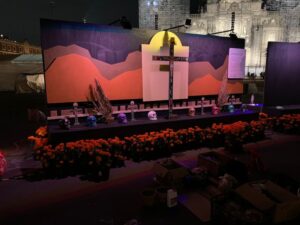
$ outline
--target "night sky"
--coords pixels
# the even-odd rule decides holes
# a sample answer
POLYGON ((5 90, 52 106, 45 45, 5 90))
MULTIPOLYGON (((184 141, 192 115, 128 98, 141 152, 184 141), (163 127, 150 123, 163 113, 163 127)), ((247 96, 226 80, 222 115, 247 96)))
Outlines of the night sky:
POLYGON ((13 40, 20 41, 26 39, 31 43, 40 45, 40 39, 39 24, 40 18, 45 18, 70 21, 83 21, 84 17, 88 23, 107 24, 114 21, 122 16, 126 16, 131 23, 133 27, 138 27, 138 0, 0 0, 0 34, 4 34, 13 40))

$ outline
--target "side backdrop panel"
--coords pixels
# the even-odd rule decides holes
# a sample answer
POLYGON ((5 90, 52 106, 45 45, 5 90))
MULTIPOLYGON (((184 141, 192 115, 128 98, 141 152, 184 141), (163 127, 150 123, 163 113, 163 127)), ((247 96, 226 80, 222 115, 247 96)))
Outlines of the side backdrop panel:
POLYGON ((267 57, 266 71, 265 82, 265 89, 264 102, 265 106, 297 105, 300 105, 300 91, 299 87, 300 83, 300 43, 291 43, 269 42, 268 46, 267 57))

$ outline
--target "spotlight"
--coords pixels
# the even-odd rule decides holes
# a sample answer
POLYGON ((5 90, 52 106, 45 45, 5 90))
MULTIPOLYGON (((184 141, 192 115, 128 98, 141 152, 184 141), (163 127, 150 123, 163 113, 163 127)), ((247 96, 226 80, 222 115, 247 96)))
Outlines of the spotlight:
POLYGON ((183 27, 188 28, 190 25, 191 27, 191 24, 192 20, 190 19, 186 19, 185 24, 176 26, 175 27, 171 27, 163 30, 166 31, 177 28, 183 27))
POLYGON ((122 16, 120 20, 120 22, 121 26, 125 29, 132 29, 132 26, 129 20, 124 16, 122 16))
POLYGON ((114 21, 108 24, 108 25, 112 25, 117 23, 119 22, 121 26, 125 29, 132 29, 132 26, 129 20, 124 16, 121 17, 121 18, 114 21))
POLYGON ((189 19, 186 19, 185 24, 185 26, 191 26, 191 21, 193 20, 189 19))
POLYGON ((231 33, 230 32, 229 37, 233 39, 237 39, 238 38, 236 34, 235 33, 231 33))

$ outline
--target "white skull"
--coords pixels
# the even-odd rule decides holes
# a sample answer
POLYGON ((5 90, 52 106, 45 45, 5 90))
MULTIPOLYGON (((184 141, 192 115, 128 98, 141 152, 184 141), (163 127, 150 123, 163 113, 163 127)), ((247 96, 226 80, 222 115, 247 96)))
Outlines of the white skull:
POLYGON ((189 116, 195 116, 195 108, 194 107, 190 107, 188 113, 189 116))
POLYGON ((150 111, 149 113, 148 111, 148 116, 149 120, 157 120, 157 115, 155 111, 150 111))

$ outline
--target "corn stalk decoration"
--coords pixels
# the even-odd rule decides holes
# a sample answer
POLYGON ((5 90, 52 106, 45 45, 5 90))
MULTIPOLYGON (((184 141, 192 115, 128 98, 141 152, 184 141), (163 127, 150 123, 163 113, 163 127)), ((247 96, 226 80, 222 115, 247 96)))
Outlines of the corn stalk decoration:
POLYGON ((106 97, 102 88, 98 81, 95 78, 95 87, 92 85, 89 86, 90 92, 90 98, 87 99, 90 101, 91 101, 94 107, 94 111, 99 114, 100 114, 104 117, 105 121, 105 122, 109 122, 113 120, 112 111, 113 113, 112 107, 107 97, 106 97))
POLYGON ((218 95, 218 97, 217 104, 220 109, 226 104, 228 100, 227 87, 228 80, 227 75, 227 73, 228 72, 224 73, 221 84, 220 89, 218 95))

